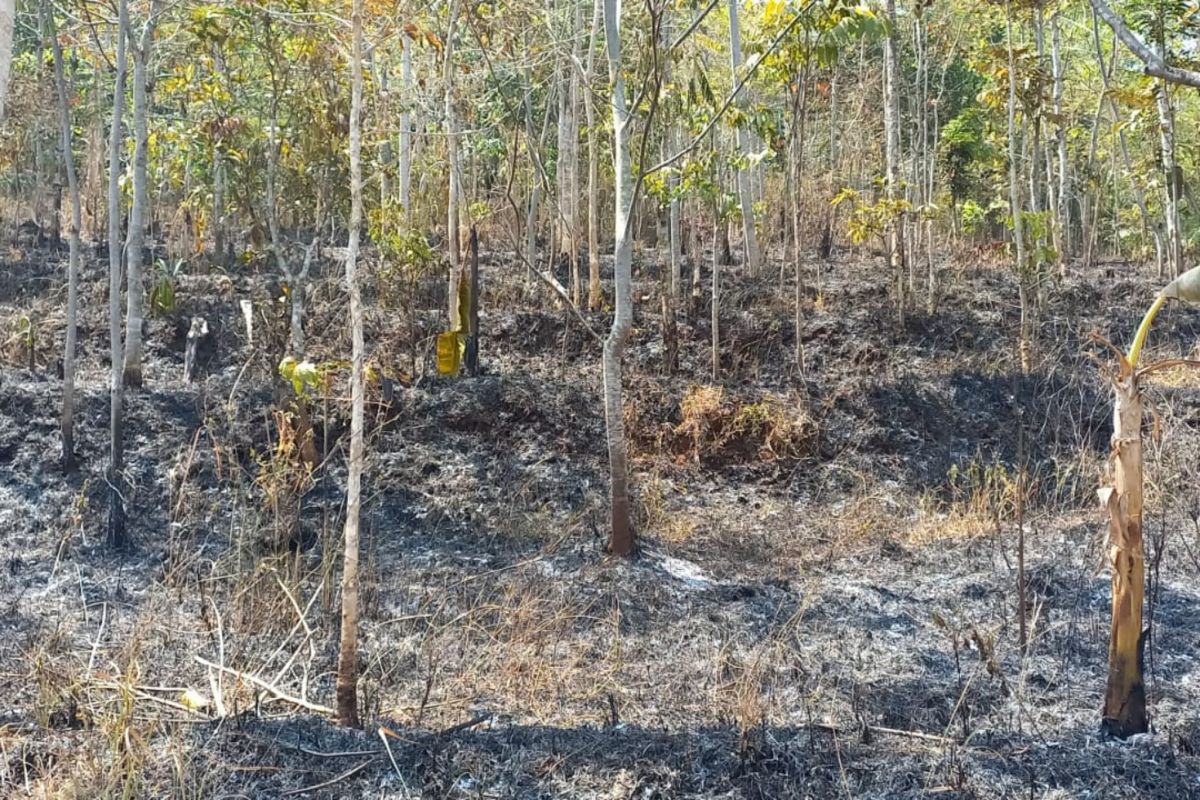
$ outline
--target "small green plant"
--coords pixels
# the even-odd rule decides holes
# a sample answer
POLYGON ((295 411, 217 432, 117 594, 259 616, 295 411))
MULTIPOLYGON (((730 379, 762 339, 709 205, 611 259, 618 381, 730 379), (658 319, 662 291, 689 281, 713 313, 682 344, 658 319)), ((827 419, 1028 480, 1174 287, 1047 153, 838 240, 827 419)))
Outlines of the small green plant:
MULTIPOLYGON (((1028 249, 1033 259, 1033 266, 1040 266, 1052 263, 1057 260, 1057 253, 1049 243, 1051 236, 1053 222, 1052 211, 1046 210, 1037 212, 1029 211, 1022 212, 1023 229, 1028 249)), ((1011 216, 1008 221, 1011 230, 1011 216)))
POLYGON ((170 266, 164 259, 157 259, 155 263, 155 283, 150 296, 151 309, 155 312, 165 314, 172 312, 176 306, 176 290, 178 279, 183 273, 185 265, 183 259, 177 259, 170 266))
MULTIPOLYGON (((35 365, 35 328, 30 314, 21 314, 12 319, 11 324, 13 332, 6 340, 3 349, 7 350, 11 345, 16 345, 20 348, 15 353, 19 353, 23 350, 28 362, 28 368, 32 370, 35 365)), ((20 357, 14 354, 14 358, 20 357)))
POLYGON ((861 245, 873 236, 883 236, 891 224, 907 211, 911 209, 911 205, 907 200, 882 197, 876 203, 867 203, 860 192, 851 188, 843 188, 831 202, 834 207, 849 202, 852 210, 847 221, 847 234, 854 245, 861 245))
POLYGON ((321 386, 324 380, 325 376, 319 366, 307 360, 298 362, 294 357, 288 356, 281 361, 278 367, 279 374, 292 385, 297 398, 310 399, 313 391, 321 386))
POLYGON ((968 234, 975 234, 984 228, 988 218, 988 210, 974 200, 968 199, 963 204, 960 211, 960 215, 963 231, 968 234))

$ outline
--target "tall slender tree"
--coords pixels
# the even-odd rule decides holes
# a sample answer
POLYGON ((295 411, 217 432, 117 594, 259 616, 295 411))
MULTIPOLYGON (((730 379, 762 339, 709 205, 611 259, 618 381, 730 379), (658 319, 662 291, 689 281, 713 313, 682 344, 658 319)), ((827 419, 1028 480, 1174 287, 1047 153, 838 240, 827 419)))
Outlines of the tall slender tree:
POLYGON ((143 269, 145 259, 144 246, 149 199, 148 170, 149 61, 162 0, 153 0, 138 41, 131 47, 134 65, 133 80, 133 123, 135 140, 132 182, 132 197, 126 246, 127 278, 126 340, 124 350, 124 385, 138 388, 142 383, 143 334, 145 305, 145 291, 143 269))
POLYGON ((81 202, 73 149, 73 127, 63 63, 63 55, 52 13, 43 4, 42 13, 46 21, 46 29, 52 45, 61 132, 61 150, 71 206, 71 221, 69 231, 68 290, 63 365, 63 389, 61 420, 62 466, 64 473, 72 470, 75 464, 74 447, 75 368, 78 308, 78 284, 81 220, 81 202))
POLYGON ((458 297, 462 276, 460 225, 461 164, 459 154, 457 124, 457 114, 455 104, 455 74, 454 59, 456 27, 459 5, 458 0, 450 0, 443 58, 444 122, 447 153, 448 183, 447 206, 447 248, 449 256, 448 295, 450 330, 460 330, 463 322, 460 318, 458 297))
POLYGON ((1021 315, 1019 336, 1023 367, 1028 367, 1032 322, 1031 299, 1027 284, 1028 265, 1026 258, 1026 248, 1022 202, 1017 124, 1017 66, 1013 27, 1013 12, 1011 0, 1006 0, 1006 32, 1008 79, 1008 96, 1007 103, 1009 198, 1021 315))
POLYGON ((595 68, 595 43, 598 39, 603 13, 603 0, 595 0, 588 47, 584 83, 584 96, 587 130, 588 156, 588 182, 587 186, 588 200, 588 251, 589 273, 588 308, 594 312, 602 306, 600 271, 599 236, 599 147, 596 129, 595 98, 593 87, 595 68))
MULTIPOLYGON (((748 271, 753 274, 758 272, 761 265, 754 213, 750 171, 746 165, 739 163, 736 175, 742 221, 744 258, 748 271)), ((738 5, 740 0, 728 0, 728 7, 730 38, 730 50, 732 73, 732 81, 735 88, 739 88, 741 84, 742 55, 738 5)), ((749 145, 746 131, 741 123, 735 127, 735 149, 739 159, 746 160, 749 155, 749 145)))
POLYGON ((632 327, 632 242, 633 184, 630 138, 631 115, 627 104, 621 38, 621 0, 604 0, 605 39, 610 80, 610 99, 613 129, 613 153, 615 184, 614 242, 614 283, 615 311, 612 325, 603 347, 604 403, 610 473, 610 516, 611 528, 609 549, 614 555, 627 556, 634 551, 634 534, 628 489, 628 461, 623 412, 621 359, 632 327))
MULTIPOLYGON (((886 198, 894 207, 902 198, 900 183, 900 106, 899 31, 895 0, 887 0, 888 33, 884 43, 884 71, 885 185, 886 198)), ((895 282, 897 307, 903 318, 906 302, 905 277, 905 221, 902 215, 890 221, 888 235, 889 258, 895 282)))
POLYGON ((411 110, 414 99, 414 89, 412 55, 413 40, 407 33, 402 35, 401 74, 401 112, 399 118, 400 132, 399 181, 400 201, 404 211, 406 220, 411 224, 412 201, 411 194, 412 135, 413 116, 411 110))
POLYGON ((126 546, 123 465, 123 406, 124 394, 123 371, 123 346, 121 332, 121 288, 122 266, 120 177, 121 173, 121 152, 123 148, 123 114, 127 64, 126 43, 129 20, 128 0, 118 0, 118 25, 108 163, 109 310, 110 356, 110 454, 107 478, 109 494, 108 538, 112 547, 126 546))
POLYGON ((15 20, 15 0, 0 0, 0 121, 4 120, 4 114, 8 90, 13 50, 13 39, 15 20))
POLYGON ((349 298, 352 347, 351 366, 351 421, 341 600, 340 642, 336 684, 336 711, 339 724, 355 727, 359 725, 357 702, 358 658, 357 654, 359 597, 359 533, 361 509, 361 481, 364 470, 364 353, 363 312, 357 270, 363 211, 361 156, 361 138, 363 95, 363 0, 354 0, 352 8, 351 102, 349 140, 351 206, 345 273, 349 298))

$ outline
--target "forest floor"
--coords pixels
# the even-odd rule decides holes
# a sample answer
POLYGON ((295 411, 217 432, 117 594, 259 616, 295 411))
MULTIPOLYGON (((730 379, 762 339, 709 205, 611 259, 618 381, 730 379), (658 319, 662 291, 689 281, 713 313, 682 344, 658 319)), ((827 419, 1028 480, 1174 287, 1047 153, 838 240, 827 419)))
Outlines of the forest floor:
MULTIPOLYGON (((57 463, 64 267, 55 253, 11 250, 0 262, 0 797, 343 798, 1196 798, 1200 788, 1200 377, 1168 370, 1148 386, 1155 433, 1147 448, 1153 634, 1147 653, 1153 732, 1121 743, 1098 735, 1106 663, 1109 589, 1096 491, 1105 470, 1111 411, 1090 331, 1124 343, 1159 284, 1148 269, 1112 263, 1047 281, 1032 370, 1019 369, 1015 279, 999 266, 945 267, 937 311, 912 311, 902 326, 880 286, 878 261, 847 253, 811 269, 802 312, 803 371, 797 368, 790 290, 729 268, 725 291, 723 380, 712 386, 707 313, 680 327, 680 371, 664 375, 653 252, 639 255, 637 326, 625 365, 640 551, 628 562, 604 554, 606 465, 597 344, 569 312, 553 309, 502 254, 483 259, 482 376, 447 380, 427 374, 442 306, 431 278, 416 308, 394 307, 386 273, 368 280, 368 357, 398 388, 369 390, 361 643, 363 731, 338 729, 321 707, 332 705, 346 409, 343 377, 313 401, 314 434, 326 466, 311 476, 280 437, 278 364, 287 326, 268 273, 206 271, 180 278, 175 309, 148 322, 146 386, 126 398, 131 549, 106 547, 107 324, 104 264, 89 259, 82 274, 78 435, 81 469, 64 478, 57 463), (183 338, 193 314, 205 315, 213 332, 197 383, 182 383, 183 338), (1019 647, 1018 528, 1026 535, 1028 650, 1019 647), (238 300, 255 302, 254 341, 248 340, 238 300)), ((313 361, 344 359, 349 349, 335 260, 314 285, 307 327, 313 361)), ((1186 354, 1200 338, 1200 312, 1169 308, 1154 329, 1150 357, 1186 354)), ((596 312, 587 323, 603 333, 608 317, 596 312)))

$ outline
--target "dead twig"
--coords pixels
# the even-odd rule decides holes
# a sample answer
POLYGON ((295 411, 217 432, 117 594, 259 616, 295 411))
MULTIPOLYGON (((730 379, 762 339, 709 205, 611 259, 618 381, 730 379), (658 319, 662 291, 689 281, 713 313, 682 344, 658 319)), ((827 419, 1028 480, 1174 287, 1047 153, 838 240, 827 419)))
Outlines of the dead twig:
POLYGON ((352 768, 321 783, 289 790, 280 793, 280 796, 288 796, 310 792, 314 791, 334 785, 356 774, 366 768, 374 759, 369 759, 352 768))
POLYGON ((488 721, 492 718, 492 714, 483 714, 440 731, 439 736, 448 736, 474 727, 488 721))
POLYGON ((216 664, 199 656, 194 656, 194 660, 200 664, 235 676, 269 693, 277 699, 317 713, 330 715, 334 713, 332 708, 304 700, 293 696, 281 690, 262 679, 254 675, 216 664))

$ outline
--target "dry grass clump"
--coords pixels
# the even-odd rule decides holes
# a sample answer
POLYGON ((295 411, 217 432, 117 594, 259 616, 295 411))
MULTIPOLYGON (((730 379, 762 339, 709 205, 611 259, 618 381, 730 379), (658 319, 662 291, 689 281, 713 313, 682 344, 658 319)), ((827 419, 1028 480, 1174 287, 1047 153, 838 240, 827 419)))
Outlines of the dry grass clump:
POLYGON ((627 423, 635 449, 647 455, 666 455, 679 464, 689 460, 709 467, 717 467, 761 461, 794 461, 815 454, 817 446, 818 426, 797 397, 766 392, 756 395, 740 395, 721 386, 693 385, 676 403, 662 397, 648 398, 641 403, 634 403, 627 423))

